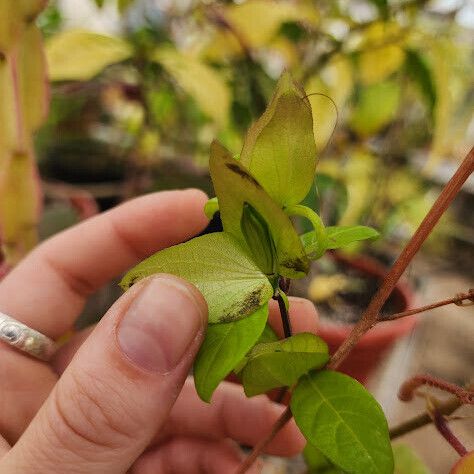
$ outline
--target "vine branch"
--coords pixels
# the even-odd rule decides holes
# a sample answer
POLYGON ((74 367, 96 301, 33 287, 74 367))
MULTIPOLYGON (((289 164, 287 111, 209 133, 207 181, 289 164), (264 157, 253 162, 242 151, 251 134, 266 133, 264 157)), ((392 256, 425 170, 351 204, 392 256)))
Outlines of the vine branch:
POLYGON ((417 388, 423 385, 428 385, 455 395, 462 404, 469 404, 474 405, 474 391, 467 389, 430 375, 416 375, 403 383, 398 394, 400 400, 405 401, 411 401, 417 388))
POLYGON ((279 431, 291 420, 292 416, 291 410, 288 406, 282 414, 274 424, 270 433, 258 443, 255 446, 250 454, 243 462, 239 467, 235 474, 244 474, 253 464, 259 456, 261 452, 263 452, 279 431))
MULTIPOLYGON (((428 410, 425 412, 410 419, 390 429, 390 439, 395 439, 408 433, 416 430, 433 422, 432 418, 428 410)), ((444 402, 437 405, 437 410, 445 416, 449 416, 462 406, 462 402, 457 397, 453 397, 444 402)), ((474 390, 474 383, 470 383, 466 388, 468 390, 474 390)))
POLYGON ((335 369, 341 364, 364 334, 377 323, 380 311, 400 278, 445 211, 449 206, 465 182, 474 170, 474 147, 472 147, 456 172, 444 187, 436 201, 385 277, 381 286, 370 302, 368 307, 347 338, 332 357, 328 365, 328 369, 335 369))
POLYGON ((469 306, 474 304, 474 289, 469 289, 467 293, 460 293, 455 296, 451 298, 446 299, 417 308, 410 310, 394 314, 379 320, 376 322, 384 322, 396 320, 405 317, 424 312, 440 307, 451 304, 454 304, 458 306, 469 306))
POLYGON ((443 437, 456 451, 461 457, 467 454, 468 451, 465 447, 452 431, 449 426, 444 416, 440 413, 438 409, 434 409, 432 412, 433 423, 438 431, 443 437))

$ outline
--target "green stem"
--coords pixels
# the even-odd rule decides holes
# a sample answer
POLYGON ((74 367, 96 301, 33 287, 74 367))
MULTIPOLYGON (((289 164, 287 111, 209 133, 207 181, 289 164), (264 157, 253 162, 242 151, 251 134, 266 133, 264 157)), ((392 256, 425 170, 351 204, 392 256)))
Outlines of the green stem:
POLYGON ((284 209, 285 213, 291 216, 299 216, 308 219, 311 223, 314 229, 316 235, 316 239, 317 245, 314 252, 315 254, 315 258, 321 257, 327 248, 328 239, 325 227, 323 222, 317 213, 308 207, 303 205, 298 204, 296 205, 289 206, 284 209))

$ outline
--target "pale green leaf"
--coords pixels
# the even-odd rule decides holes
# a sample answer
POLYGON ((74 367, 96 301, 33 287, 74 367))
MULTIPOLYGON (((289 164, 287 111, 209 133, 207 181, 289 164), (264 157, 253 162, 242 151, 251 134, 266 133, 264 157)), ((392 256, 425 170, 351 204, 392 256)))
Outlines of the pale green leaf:
MULTIPOLYGON (((338 249, 349 245, 354 242, 371 239, 376 239, 381 235, 375 229, 365 226, 331 226, 326 228, 327 241, 326 242, 326 249, 338 249)), ((301 238, 306 251, 309 254, 313 253, 320 245, 319 240, 315 231, 311 231, 302 235, 301 238)))
POLYGON ((291 278, 301 278, 308 272, 309 263, 300 240, 289 218, 280 207, 265 191, 256 179, 246 169, 239 161, 235 160, 225 148, 216 141, 211 146, 210 171, 216 193, 218 198, 222 222, 225 230, 236 238, 245 246, 246 241, 241 228, 241 222, 245 203, 250 204, 260 215, 266 221, 273 239, 277 254, 278 264, 278 274, 291 278))
POLYGON ((204 212, 210 220, 219 209, 219 205, 217 197, 216 197, 209 199, 206 203, 204 208, 204 212))
POLYGON ((214 233, 195 238, 187 242, 163 250, 143 261, 127 273, 121 282, 121 286, 126 289, 141 279, 150 275, 158 273, 167 273, 181 277, 196 285, 208 303, 209 313, 209 319, 210 323, 227 322, 244 318, 252 313, 271 298, 273 290, 267 278, 250 258, 245 249, 230 235, 226 233, 214 233))
POLYGON ((309 102, 305 97, 305 93, 294 84, 289 73, 284 73, 279 80, 276 90, 264 114, 252 125, 246 136, 240 158, 241 163, 247 168, 274 200, 284 206, 297 204, 305 198, 313 182, 316 166, 316 147, 313 132, 312 112, 309 102))
POLYGON ((395 82, 386 81, 362 88, 359 95, 358 100, 352 115, 350 122, 351 127, 359 134, 363 136, 367 136, 376 133, 394 119, 396 113, 398 108, 400 93, 400 86, 395 82))
POLYGON ((49 71, 49 76, 52 81, 75 80, 81 81, 90 80, 108 66, 122 61, 130 57, 132 50, 131 46, 121 38, 104 35, 81 29, 73 29, 64 31, 52 37, 46 44, 46 53, 49 71))
POLYGON ((408 446, 404 444, 397 444, 393 446, 393 452, 395 464, 395 469, 394 474, 430 474, 431 471, 424 464, 412 449, 408 446))
POLYGON ((202 111, 220 125, 223 126, 227 123, 231 99, 230 89, 224 79, 217 71, 194 56, 168 47, 156 49, 151 58, 160 63, 175 80, 182 89, 194 99, 202 111))
POLYGON ((242 371, 242 379, 246 395, 251 396, 257 395, 278 387, 291 386, 304 374, 310 370, 324 366, 329 358, 327 345, 321 338, 309 333, 299 333, 281 341, 257 344, 247 357, 247 362, 242 371))
POLYGON ((333 463, 349 474, 393 474, 394 464, 387 423, 382 410, 375 399, 360 383, 346 375, 331 371, 319 371, 303 376, 293 392, 291 403, 291 409, 296 422, 306 439, 317 447, 333 463))
POLYGON ((265 304, 247 318, 228 323, 212 324, 208 326, 206 337, 194 362, 194 377, 196 389, 199 395, 204 401, 209 402, 214 391, 218 385, 236 366, 259 338, 263 331, 268 317, 268 304, 265 304))

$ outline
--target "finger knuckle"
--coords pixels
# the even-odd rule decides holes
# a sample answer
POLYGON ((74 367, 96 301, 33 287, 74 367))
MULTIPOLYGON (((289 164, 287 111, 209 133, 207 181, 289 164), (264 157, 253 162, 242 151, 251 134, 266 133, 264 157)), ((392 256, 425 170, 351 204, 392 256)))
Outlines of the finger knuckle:
POLYGON ((90 376, 84 374, 80 376, 72 376, 73 383, 67 392, 59 390, 54 391, 53 402, 54 411, 51 421, 51 426, 61 444, 68 450, 77 450, 77 446, 114 450, 127 445, 136 433, 136 427, 134 421, 127 413, 127 405, 124 397, 109 385, 90 376))

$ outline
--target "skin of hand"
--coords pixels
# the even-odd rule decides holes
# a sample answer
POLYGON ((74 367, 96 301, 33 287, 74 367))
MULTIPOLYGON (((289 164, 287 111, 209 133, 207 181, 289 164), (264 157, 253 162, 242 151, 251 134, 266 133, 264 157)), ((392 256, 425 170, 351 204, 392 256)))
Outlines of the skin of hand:
MULTIPOLYGON (((116 302, 96 326, 77 334, 60 349, 49 364, 35 360, 2 343, 0 347, 0 470, 1 474, 66 473, 102 474, 233 473, 243 458, 237 444, 254 445, 268 432, 284 408, 263 396, 246 399, 240 386, 225 382, 217 389, 210 405, 199 400, 188 374, 205 333, 207 320, 207 305, 195 286, 171 275, 157 275, 137 283, 116 302)), ((155 193, 137 198, 61 233, 38 246, 0 284, 0 310, 54 339, 71 330, 88 296, 141 260, 163 248, 179 243, 197 234, 207 223, 202 211, 207 196, 196 190, 155 193)), ((291 456, 303 450, 304 439, 291 421, 274 439, 267 451, 274 455, 291 456)), ((317 314, 310 301, 294 298, 289 303, 295 332, 316 332, 317 314)), ((269 320, 278 334, 282 333, 277 309, 272 301, 269 320)), ((261 472, 258 464, 251 473, 261 472)))

